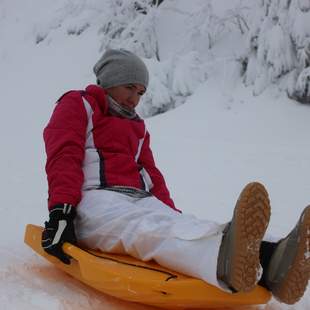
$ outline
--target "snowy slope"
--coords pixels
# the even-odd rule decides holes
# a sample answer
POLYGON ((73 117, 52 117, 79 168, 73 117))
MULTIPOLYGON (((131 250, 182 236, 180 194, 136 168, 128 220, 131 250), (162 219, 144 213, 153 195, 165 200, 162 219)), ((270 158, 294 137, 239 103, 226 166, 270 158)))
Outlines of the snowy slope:
MULTIPOLYGON (((151 307, 132 305, 95 292, 59 272, 36 256, 23 243, 24 226, 28 223, 42 224, 47 216, 46 204, 47 188, 44 172, 44 148, 42 140, 42 130, 48 119, 53 108, 53 103, 65 90, 81 88, 95 80, 90 69, 100 55, 97 22, 93 10, 88 16, 93 22, 80 36, 68 35, 64 29, 75 24, 81 25, 81 14, 76 21, 70 10, 70 1, 48 1, 30 0, 26 2, 2 0, 0 4, 0 88, 2 97, 0 123, 2 147, 0 166, 0 214, 1 218, 0 235, 0 309, 151 309, 151 307), (37 45, 36 40, 43 25, 52 30, 46 40, 37 45), (64 13, 71 14, 59 27, 54 27, 64 13), (67 4, 65 11, 61 10, 63 3, 67 4)), ((208 79, 197 87, 185 104, 174 110, 147 120, 155 156, 166 178, 177 206, 185 212, 222 222, 230 220, 234 204, 242 187, 249 181, 258 180, 265 183, 270 192, 273 211, 268 234, 280 238, 293 227, 302 209, 310 202, 308 177, 310 173, 309 117, 310 107, 294 103, 272 89, 258 97, 253 97, 251 88, 244 88, 238 76, 227 47, 239 49, 239 43, 235 37, 218 45, 218 53, 205 55, 204 64, 208 79)), ((158 31, 162 41, 161 57, 168 59, 175 52, 181 53, 182 47, 181 37, 175 44, 170 44, 177 31, 174 27, 162 27, 175 20, 182 30, 184 11, 188 12, 188 1, 181 1, 177 10, 167 8, 160 14, 158 31)), ((310 290, 298 304, 288 307, 273 301, 263 309, 269 310, 288 309, 305 310, 310 308, 310 290)), ((98 6, 98 0, 88 2, 98 6)), ((182 82, 182 70, 177 78, 182 82)), ((192 2, 193 6, 200 4, 197 0, 192 2)), ((150 63, 150 71, 157 69, 150 63)), ((170 1, 170 6, 177 1, 170 1)))

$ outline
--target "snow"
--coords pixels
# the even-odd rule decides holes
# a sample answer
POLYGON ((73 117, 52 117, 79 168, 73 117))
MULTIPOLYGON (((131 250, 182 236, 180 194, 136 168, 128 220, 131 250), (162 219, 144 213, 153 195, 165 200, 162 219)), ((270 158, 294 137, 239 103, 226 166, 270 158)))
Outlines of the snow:
POLYGON ((303 70, 309 66, 310 54, 309 55, 310 26, 309 22, 310 12, 310 2, 307 0, 303 1, 299 0, 294 0, 290 1, 256 1, 256 10, 253 2, 249 10, 251 18, 242 16, 239 21, 245 21, 248 26, 248 48, 242 53, 244 58, 248 60, 249 66, 245 68, 246 82, 254 84, 254 92, 257 96, 260 94, 273 83, 278 84, 282 90, 288 93, 291 97, 300 102, 309 102, 309 98, 307 92, 308 87, 302 84, 298 76, 306 74, 303 70), (253 60, 257 57, 257 62, 253 60))
MULTIPOLYGON (((175 109, 146 120, 151 133, 153 150, 158 164, 165 176, 176 205, 186 213, 221 222, 227 222, 231 217, 234 204, 243 186, 249 181, 256 180, 263 182, 269 190, 272 204, 272 216, 268 232, 271 238, 277 238, 285 235, 292 229, 304 207, 309 203, 310 184, 309 180, 310 168, 309 119, 310 107, 290 100, 275 87, 270 87, 259 96, 253 96, 253 88, 245 87, 238 73, 240 69, 233 59, 234 54, 243 44, 235 33, 218 42, 213 51, 207 49, 208 43, 190 35, 189 19, 203 1, 167 1, 157 17, 157 34, 160 38, 160 66, 154 58, 146 60, 154 80, 150 86, 150 91, 161 103, 178 94, 181 98, 175 109), (193 40, 193 46, 182 41, 182 31, 193 40), (170 26, 175 19, 178 27, 170 26)), ((0 166, 0 216, 2 220, 0 228, 0 309, 153 309, 149 307, 127 303, 94 291, 57 270, 37 256, 22 242, 26 223, 43 224, 47 217, 46 199, 47 191, 44 169, 45 158, 42 131, 49 118, 55 102, 62 93, 71 89, 79 89, 94 81, 92 66, 101 54, 102 35, 98 30, 101 15, 104 11, 99 1, 83 1, 1 0, 0 5, 0 83, 2 112, 0 118, 2 148, 0 166), (39 35, 45 39, 36 45, 39 35), (80 35, 68 34, 68 28, 70 33, 82 31, 80 35)), ((261 309, 269 310, 288 309, 305 310, 310 308, 310 289, 297 305, 286 306, 274 300, 261 309)), ((222 9, 219 3, 214 9, 222 9)))

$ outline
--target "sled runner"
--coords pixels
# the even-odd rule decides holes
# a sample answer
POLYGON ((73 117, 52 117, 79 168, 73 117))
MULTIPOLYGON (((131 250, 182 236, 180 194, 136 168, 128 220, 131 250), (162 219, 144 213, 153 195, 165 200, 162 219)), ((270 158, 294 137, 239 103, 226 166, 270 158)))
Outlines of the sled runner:
POLYGON ((56 258, 46 253, 41 246, 41 236, 43 228, 39 226, 28 224, 26 228, 25 237, 25 243, 35 251, 60 269, 86 284, 102 292, 124 300, 170 309, 197 308, 210 308, 233 307, 244 305, 251 305, 266 304, 269 300, 271 296, 269 292, 262 287, 258 286, 252 291, 248 293, 237 293, 233 294, 227 293, 201 280, 188 277, 160 266, 154 262, 143 262, 131 257, 123 255, 108 254, 97 251, 81 249, 68 243, 64 243, 64 251, 73 258, 70 265, 65 265, 56 258))

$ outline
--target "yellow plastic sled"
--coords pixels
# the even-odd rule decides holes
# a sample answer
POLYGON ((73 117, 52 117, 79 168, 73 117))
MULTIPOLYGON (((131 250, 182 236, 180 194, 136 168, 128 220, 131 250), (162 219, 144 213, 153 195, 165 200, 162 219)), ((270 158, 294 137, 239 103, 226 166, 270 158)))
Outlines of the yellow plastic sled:
POLYGON ((100 291, 124 300, 171 309, 198 308, 212 308, 235 307, 243 305, 251 305, 266 304, 269 300, 271 296, 269 292, 262 287, 258 286, 252 291, 248 293, 240 293, 232 294, 224 292, 217 288, 201 280, 189 277, 167 269, 160 266, 154 262, 143 262, 128 256, 110 254, 89 250, 84 250, 65 242, 63 247, 65 252, 73 258, 70 265, 66 265, 62 263, 54 257, 47 254, 41 246, 41 241, 42 227, 29 224, 26 228, 25 237, 25 243, 30 246, 33 250, 45 258, 59 268, 86 284, 100 291))

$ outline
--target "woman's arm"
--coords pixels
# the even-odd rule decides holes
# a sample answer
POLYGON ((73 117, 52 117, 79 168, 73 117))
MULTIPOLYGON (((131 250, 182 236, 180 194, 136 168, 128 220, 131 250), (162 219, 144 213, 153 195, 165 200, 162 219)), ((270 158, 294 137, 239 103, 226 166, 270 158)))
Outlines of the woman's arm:
POLYGON ((46 166, 46 170, 48 182, 48 187, 49 197, 48 204, 49 208, 59 203, 67 203, 76 206, 79 202, 81 198, 81 190, 84 179, 82 168, 83 160, 84 160, 86 131, 88 120, 87 115, 81 95, 76 91, 72 91, 61 98, 56 107, 47 126, 44 130, 44 139, 47 157, 46 166))

